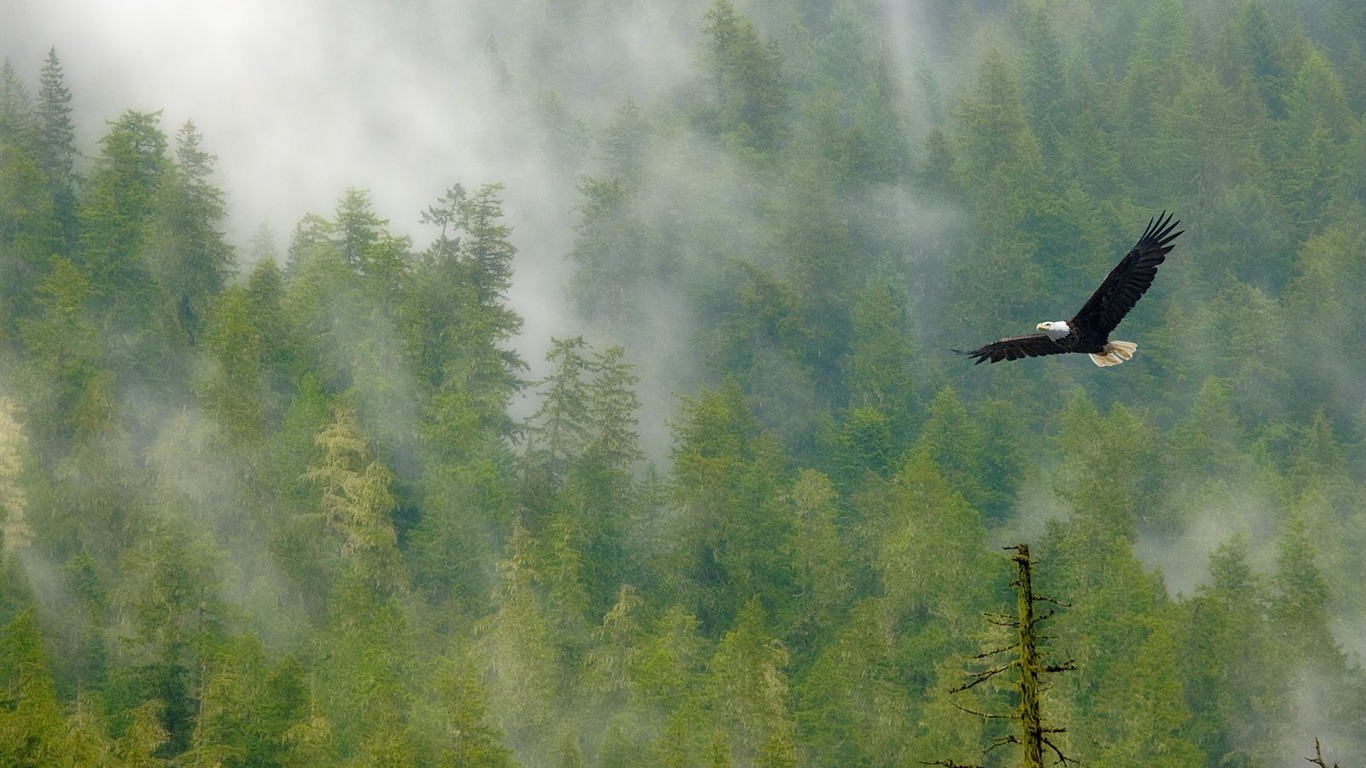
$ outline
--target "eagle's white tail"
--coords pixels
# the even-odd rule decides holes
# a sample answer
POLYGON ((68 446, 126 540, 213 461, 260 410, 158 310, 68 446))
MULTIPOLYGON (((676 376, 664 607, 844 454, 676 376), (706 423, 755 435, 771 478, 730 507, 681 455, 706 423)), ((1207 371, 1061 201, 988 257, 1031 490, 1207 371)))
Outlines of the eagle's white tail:
POLYGON ((1124 341, 1109 341, 1103 349, 1103 354, 1089 354, 1090 358, 1097 366, 1106 367, 1117 365, 1132 358, 1137 347, 1135 343, 1124 341))

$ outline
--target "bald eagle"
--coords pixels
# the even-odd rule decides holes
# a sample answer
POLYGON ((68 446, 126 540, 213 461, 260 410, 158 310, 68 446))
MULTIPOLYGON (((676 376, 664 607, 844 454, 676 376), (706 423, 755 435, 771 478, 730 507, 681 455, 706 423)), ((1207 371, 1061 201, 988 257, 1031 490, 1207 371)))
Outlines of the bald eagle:
POLYGON ((1038 323, 1036 327, 1041 333, 1003 338, 968 352, 953 350, 975 359, 976 364, 1064 353, 1087 353, 1097 366, 1106 367, 1119 364, 1131 358, 1138 345, 1131 342, 1109 340, 1109 335, 1151 285, 1158 267, 1173 248, 1172 243, 1183 231, 1172 232, 1178 224, 1165 211, 1155 219, 1151 219, 1146 230, 1135 245, 1119 262, 1078 312, 1069 320, 1038 323))

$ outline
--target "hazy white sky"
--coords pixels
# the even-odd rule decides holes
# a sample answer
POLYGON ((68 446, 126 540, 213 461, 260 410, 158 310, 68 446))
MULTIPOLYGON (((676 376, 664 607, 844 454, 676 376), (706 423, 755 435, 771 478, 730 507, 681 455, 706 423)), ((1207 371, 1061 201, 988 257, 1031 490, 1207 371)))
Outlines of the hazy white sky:
POLYGON ((566 335, 570 326, 561 305, 565 254, 571 245, 576 174, 556 167, 530 111, 549 90, 562 91, 578 114, 606 115, 628 94, 644 98, 689 76, 695 34, 707 2, 667 12, 648 5, 607 17, 549 18, 553 4, 503 0, 0 0, 0 53, 33 85, 48 49, 55 45, 71 90, 83 146, 92 147, 109 122, 128 109, 163 112, 163 130, 170 136, 189 118, 198 126, 206 150, 218 156, 218 182, 228 192, 230 237, 241 248, 264 221, 269 223, 281 248, 304 213, 329 214, 349 186, 370 190, 376 211, 399 233, 413 235, 418 248, 432 235, 418 225, 418 214, 452 184, 505 183, 505 206, 520 253, 512 300, 525 319, 523 354, 538 361, 550 334, 566 335), (494 43, 504 60, 536 62, 550 47, 558 58, 559 84, 524 76, 511 82, 498 75, 489 52, 494 43))
POLYGON ((438 33, 450 45, 413 47, 402 33, 416 24, 411 13, 381 12, 314 0, 179 2, 175 0, 5 0, 0 45, 19 72, 31 81, 48 46, 57 46, 88 141, 124 109, 164 110, 164 130, 172 134, 186 118, 196 121, 208 149, 219 156, 222 181, 230 189, 234 229, 250 232, 268 215, 277 230, 287 230, 304 211, 327 212, 345 187, 374 189, 377 207, 402 227, 451 182, 480 183, 510 170, 486 146, 497 134, 497 104, 484 89, 478 50, 454 25, 438 33))
POLYGON ((418 214, 454 182, 471 187, 495 181, 506 184, 506 208, 520 254, 513 300, 526 319, 527 356, 538 359, 545 340, 565 322, 561 306, 563 256, 570 246, 573 184, 549 175, 549 164, 525 115, 535 83, 514 93, 494 74, 487 45, 506 16, 486 13, 492 7, 515 18, 515 5, 474 0, 407 0, 336 2, 305 0, 0 0, 0 50, 27 82, 34 84, 48 47, 56 46, 73 98, 83 145, 92 148, 108 122, 127 109, 163 111, 163 129, 169 136, 191 118, 203 136, 205 149, 218 156, 219 183, 228 191, 230 236, 240 247, 267 220, 282 248, 295 224, 304 213, 330 214, 345 188, 369 189, 377 212, 422 246, 431 234, 418 225, 418 214))

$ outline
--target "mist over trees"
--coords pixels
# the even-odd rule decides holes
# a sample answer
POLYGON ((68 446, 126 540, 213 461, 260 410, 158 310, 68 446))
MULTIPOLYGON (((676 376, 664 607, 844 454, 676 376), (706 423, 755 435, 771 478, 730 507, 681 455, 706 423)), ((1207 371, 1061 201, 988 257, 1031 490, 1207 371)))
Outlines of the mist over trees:
MULTIPOLYGON (((1366 511, 1366 270, 1366 7, 1351 0, 1071 0, 925 4, 718 1, 658 3, 647 17, 682 64, 658 82, 632 70, 621 9, 602 3, 516 2, 489 13, 480 74, 543 169, 554 216, 517 218, 508 179, 455 178, 403 222, 380 214, 387 189, 337 188, 334 206, 243 238, 212 135, 147 108, 92 114, 58 51, 0 68, 0 764, 19 766, 667 766, 671 768, 900 766, 979 757, 1001 733, 960 709, 1008 711, 1010 685, 991 681, 956 696, 964 661, 997 643, 981 618, 1015 606, 1009 545, 1029 541, 1038 592, 1070 603, 1048 625, 1050 647, 1076 663, 1042 695, 1057 749, 1085 766, 1279 766, 1318 760, 1366 765, 1366 511), (975 367, 949 352, 1070 315, 1159 210, 1175 211, 1186 232, 1121 334, 1140 346, 1132 362, 1103 371, 1077 356, 975 367), (546 337, 534 339, 519 264, 566 276, 544 302, 572 310, 546 337)), ((1016 758, 1006 747, 980 759, 1005 766, 1016 758)))

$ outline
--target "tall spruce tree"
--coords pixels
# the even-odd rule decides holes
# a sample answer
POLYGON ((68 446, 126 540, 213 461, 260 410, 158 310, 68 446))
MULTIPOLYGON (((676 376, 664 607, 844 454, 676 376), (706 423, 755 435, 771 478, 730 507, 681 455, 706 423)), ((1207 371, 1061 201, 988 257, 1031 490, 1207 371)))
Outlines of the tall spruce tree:
POLYGON ((54 212, 68 256, 77 241, 77 190, 80 182, 75 170, 75 161, 78 156, 71 105, 72 95, 65 83, 64 71, 55 47, 49 50, 40 73, 40 86, 36 111, 38 134, 39 163, 45 175, 52 200, 54 212))

